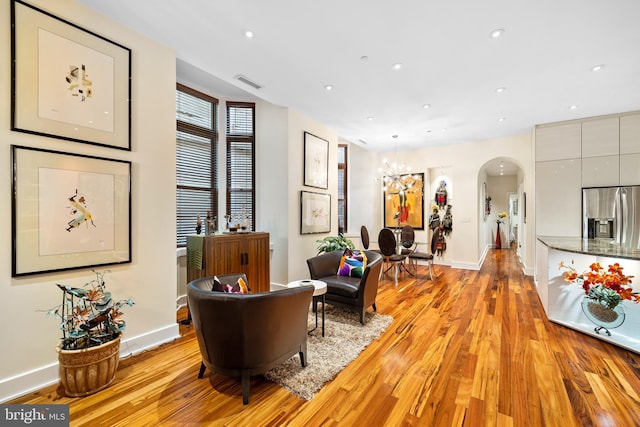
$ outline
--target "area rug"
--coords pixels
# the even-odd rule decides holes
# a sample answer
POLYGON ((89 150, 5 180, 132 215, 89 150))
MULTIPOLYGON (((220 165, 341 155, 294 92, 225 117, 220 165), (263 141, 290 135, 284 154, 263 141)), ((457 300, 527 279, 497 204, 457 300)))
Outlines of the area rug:
MULTIPOLYGON (((315 394, 324 384, 332 379, 345 367, 358 356, 362 350, 383 333, 393 320, 391 316, 367 312, 364 327, 359 321, 359 315, 352 311, 327 305, 325 311, 325 338, 321 333, 321 312, 318 313, 318 328, 309 335, 307 346, 307 356, 308 362, 305 368, 301 367, 299 356, 295 355, 283 364, 265 373, 264 377, 278 384, 292 393, 307 400, 311 400, 315 394)), ((315 326, 315 313, 310 311, 308 323, 310 329, 315 326)))

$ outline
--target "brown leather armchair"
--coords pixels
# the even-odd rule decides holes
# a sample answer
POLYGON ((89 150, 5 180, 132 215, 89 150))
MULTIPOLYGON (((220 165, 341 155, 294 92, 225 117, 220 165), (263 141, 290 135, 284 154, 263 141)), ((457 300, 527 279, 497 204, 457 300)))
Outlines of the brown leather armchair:
POLYGON ((360 322, 364 324, 365 311, 371 305, 376 312, 375 302, 378 288, 378 281, 382 264, 382 254, 367 250, 364 251, 367 258, 367 266, 364 271, 362 278, 343 276, 337 274, 343 250, 338 250, 307 259, 311 279, 327 282, 327 292, 325 296, 326 302, 356 310, 360 316, 360 322))
MULTIPOLYGON (((271 292, 252 294, 236 294, 212 291, 213 277, 205 277, 190 282, 187 287, 187 296, 196 335, 203 361, 197 378, 202 378, 206 368, 215 373, 240 378, 242 386, 243 403, 247 405, 249 398, 250 377, 261 374, 284 362, 293 355, 299 353, 302 366, 306 366, 307 334, 307 320, 314 287, 304 286, 271 292)), ((228 281, 239 275, 224 276, 228 281)))

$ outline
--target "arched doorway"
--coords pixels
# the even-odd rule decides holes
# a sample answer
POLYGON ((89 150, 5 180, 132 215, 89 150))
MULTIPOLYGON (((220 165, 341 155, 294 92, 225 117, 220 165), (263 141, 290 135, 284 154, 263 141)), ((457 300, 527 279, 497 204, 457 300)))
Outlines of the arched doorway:
POLYGON ((500 249, 515 249, 521 257, 525 247, 524 243, 525 233, 523 233, 524 219, 524 171, 516 161, 510 158, 500 157, 487 161, 480 169, 478 178, 479 186, 479 199, 483 205, 479 210, 479 237, 480 253, 484 253, 489 248, 496 248, 496 235, 499 228, 500 231, 500 249))

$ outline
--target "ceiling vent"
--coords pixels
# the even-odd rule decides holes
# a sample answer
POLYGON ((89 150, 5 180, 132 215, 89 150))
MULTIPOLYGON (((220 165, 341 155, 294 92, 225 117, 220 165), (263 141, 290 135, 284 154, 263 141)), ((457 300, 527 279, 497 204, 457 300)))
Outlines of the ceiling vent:
POLYGON ((367 145, 367 142, 362 139, 357 140, 364 145, 367 145))
POLYGON ((240 81, 256 89, 261 89, 262 86, 260 84, 256 83, 245 76, 241 75, 236 75, 235 78, 240 81))

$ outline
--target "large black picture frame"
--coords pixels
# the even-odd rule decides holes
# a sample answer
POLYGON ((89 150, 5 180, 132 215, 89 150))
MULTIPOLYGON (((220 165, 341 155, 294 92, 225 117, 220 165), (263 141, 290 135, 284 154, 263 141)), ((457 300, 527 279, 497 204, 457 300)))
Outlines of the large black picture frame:
POLYGON ((12 277, 131 262, 131 162, 91 156, 72 154, 36 148, 12 145, 12 258, 12 277))
POLYGON ((311 234, 328 233, 331 229, 331 195, 329 194, 301 191, 301 201, 300 234, 311 234))
POLYGON ((319 188, 324 189, 328 189, 328 164, 329 142, 308 132, 304 132, 304 186, 319 188))
POLYGON ((11 61, 12 67, 11 130, 131 151, 131 50, 126 47, 20 0, 11 0, 11 61))

